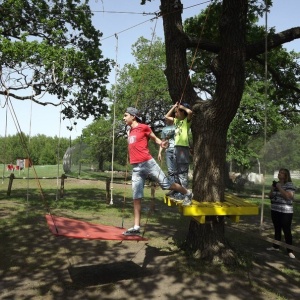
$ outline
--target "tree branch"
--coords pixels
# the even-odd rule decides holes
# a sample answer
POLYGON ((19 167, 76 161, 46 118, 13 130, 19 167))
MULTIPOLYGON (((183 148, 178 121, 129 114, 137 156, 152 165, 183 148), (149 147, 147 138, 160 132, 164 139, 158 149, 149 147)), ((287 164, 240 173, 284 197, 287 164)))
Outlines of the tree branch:
POLYGON ((51 105, 55 107, 56 107, 62 104, 61 102, 57 103, 49 102, 42 102, 36 99, 30 95, 31 96, 20 96, 16 94, 12 93, 8 93, 8 91, 7 90, 3 91, 0 91, 0 95, 10 96, 18 100, 23 100, 21 101, 30 100, 40 105, 44 106, 51 105))
POLYGON ((187 48, 195 48, 208 51, 213 53, 218 54, 221 48, 219 43, 216 43, 206 39, 200 39, 191 37, 185 34, 185 36, 186 44, 187 48))
MULTIPOLYGON (((300 27, 295 27, 284 31, 268 36, 268 50, 271 50, 285 43, 290 42, 296 39, 300 38, 300 27)), ((185 34, 185 39, 187 48, 196 48, 217 54, 218 54, 221 48, 220 44, 211 41, 206 39, 202 39, 191 37, 185 34)), ((261 39, 261 40, 251 44, 248 44, 246 51, 247 56, 246 59, 248 61, 256 56, 265 52, 265 39, 261 39)))
MULTIPOLYGON (((277 82, 277 84, 283 88, 286 88, 298 92, 296 93, 300 93, 300 89, 296 86, 285 82, 283 81, 278 73, 272 66, 268 65, 268 71, 272 76, 275 82, 277 82)), ((260 59, 259 57, 254 57, 253 59, 259 63, 260 65, 264 66, 265 62, 264 59, 260 59)))
MULTIPOLYGON (((295 27, 284 31, 271 35, 268 36, 268 41, 267 46, 268 50, 271 50, 283 44, 294 40, 300 38, 300 27, 295 27)), ((259 41, 248 45, 246 49, 247 56, 246 59, 247 61, 251 59, 260 54, 266 53, 265 52, 265 39, 263 39, 259 41)))

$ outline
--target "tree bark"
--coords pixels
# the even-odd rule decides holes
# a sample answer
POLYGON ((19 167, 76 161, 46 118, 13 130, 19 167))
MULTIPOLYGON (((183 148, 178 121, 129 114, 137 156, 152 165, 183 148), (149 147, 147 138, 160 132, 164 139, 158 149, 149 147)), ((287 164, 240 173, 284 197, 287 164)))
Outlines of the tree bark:
MULTIPOLYGON (((200 202, 205 201, 215 202, 224 200, 224 186, 226 154, 227 130, 239 107, 244 87, 245 75, 246 39, 247 0, 223 0, 223 12, 219 22, 220 40, 220 50, 214 65, 216 77, 216 91, 211 101, 203 101, 197 97, 188 75, 186 52, 187 39, 182 30, 181 9, 181 3, 177 0, 161 0, 161 10, 163 15, 167 62, 166 74, 171 96, 174 103, 180 99, 183 92, 183 100, 193 105, 192 129, 194 150, 194 163, 193 186, 194 199, 200 202)), ((224 218, 209 217, 209 223, 200 225, 192 220, 187 238, 187 244, 192 250, 199 249, 202 258, 207 257, 210 261, 222 249, 227 249, 227 255, 221 255, 223 260, 232 253, 229 249, 224 237, 224 218)))

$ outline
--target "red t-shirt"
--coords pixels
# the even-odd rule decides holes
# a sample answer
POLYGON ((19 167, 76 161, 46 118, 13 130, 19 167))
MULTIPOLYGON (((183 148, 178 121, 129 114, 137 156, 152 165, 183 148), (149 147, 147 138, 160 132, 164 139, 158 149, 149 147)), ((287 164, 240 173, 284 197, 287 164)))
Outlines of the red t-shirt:
POLYGON ((149 136, 152 131, 150 127, 147 125, 139 123, 136 127, 130 129, 128 139, 128 144, 129 154, 130 164, 132 164, 144 162, 149 160, 153 158, 152 157, 150 153, 148 148, 148 144, 149 136))

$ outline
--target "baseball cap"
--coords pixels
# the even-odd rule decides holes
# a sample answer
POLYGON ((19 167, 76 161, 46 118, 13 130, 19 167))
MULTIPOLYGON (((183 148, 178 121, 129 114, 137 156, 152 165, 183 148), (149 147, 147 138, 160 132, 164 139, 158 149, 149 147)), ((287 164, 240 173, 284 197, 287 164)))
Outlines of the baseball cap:
POLYGON ((139 112, 138 109, 137 109, 133 107, 128 107, 126 110, 126 112, 135 117, 138 122, 142 122, 142 120, 139 112))
POLYGON ((189 104, 184 102, 185 103, 181 103, 181 105, 189 109, 191 108, 189 104))

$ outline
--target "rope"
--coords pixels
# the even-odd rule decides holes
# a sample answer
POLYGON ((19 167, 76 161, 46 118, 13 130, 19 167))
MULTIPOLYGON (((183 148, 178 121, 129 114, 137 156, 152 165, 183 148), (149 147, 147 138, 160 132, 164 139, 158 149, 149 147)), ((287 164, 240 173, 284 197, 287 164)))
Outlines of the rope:
MULTIPOLYGON (((127 160, 126 167, 126 173, 124 189, 123 201, 122 212, 122 222, 121 227, 124 228, 124 216, 126 200, 126 189, 127 183, 126 185, 127 180, 128 168, 128 163, 129 159, 128 154, 128 150, 127 153, 127 157, 126 162, 127 160)), ((152 33, 150 45, 148 53, 148 60, 146 61, 149 61, 152 49, 153 43, 155 36, 157 22, 158 16, 154 17, 156 18, 152 18, 152 20, 156 19, 156 20, 153 32, 152 33)), ((137 98, 135 103, 135 107, 139 106, 138 105, 140 92, 143 85, 144 85, 145 73, 145 69, 142 74, 142 79, 138 89, 137 98)), ((143 237, 145 233, 145 228, 142 235, 143 237)), ((148 220, 148 216, 147 218, 146 225, 147 225, 148 220)), ((115 91, 115 93, 117 89, 116 87, 115 91)), ((115 35, 116 37, 117 39, 117 35, 115 35)), ((115 114, 114 117, 115 119, 115 114)))
MULTIPOLYGON (((265 112, 264 117, 264 152, 266 151, 267 137, 267 113, 268 93, 268 82, 267 84, 268 76, 268 25, 268 5, 267 0, 265 0, 265 76, 264 81, 265 79, 264 100, 265 98, 264 105, 265 112)), ((265 181, 264 179, 262 190, 261 207, 261 211, 260 228, 262 228, 264 220, 263 219, 264 208, 265 188, 265 181)), ((264 163, 264 178, 266 178, 266 168, 264 163)), ((265 158, 265 154, 263 157, 265 158)))
MULTIPOLYGON (((183 91, 180 99, 179 102, 181 104, 183 98, 187 85, 188 81, 190 76, 189 77, 190 71, 191 71, 193 66, 196 59, 196 55, 198 51, 199 46, 201 38, 203 35, 206 23, 210 12, 211 6, 208 6, 208 11, 207 11, 205 20, 200 34, 196 49, 194 55, 193 55, 191 63, 187 77, 185 82, 183 91)), ((210 2, 212 2, 211 0, 210 2)))
MULTIPOLYGON (((152 48, 155 36, 156 29, 158 17, 156 17, 152 19, 155 19, 156 21, 154 26, 154 30, 152 32, 151 40, 149 49, 147 57, 148 58, 147 61, 149 61, 151 57, 152 52, 152 48)), ((140 94, 140 92, 143 85, 144 87, 145 73, 145 69, 142 73, 142 78, 139 87, 137 95, 137 99, 135 103, 135 107, 139 106, 138 105, 140 94)))
POLYGON ((121 213, 122 217, 121 228, 124 228, 124 218, 125 220, 124 216, 126 200, 127 181, 128 171, 128 161, 129 159, 128 152, 127 150, 126 166, 124 182, 124 187, 123 200, 122 211, 122 215, 121 213))
MULTIPOLYGON (((7 119, 8 115, 8 105, 7 107, 8 96, 6 96, 5 99, 5 103, 3 107, 6 106, 5 119, 5 140, 6 142, 7 135, 7 127, 8 121, 7 123, 8 117, 7 119)), ((4 182, 5 166, 6 166, 7 160, 7 152, 6 143, 4 145, 4 162, 3 166, 2 181, 2 185, 4 182)))
POLYGON ((114 93, 113 110, 113 117, 112 136, 112 148, 111 167, 111 182, 110 189, 111 187, 110 198, 110 205, 113 205, 113 194, 114 170, 114 158, 115 134, 115 129, 116 109, 117 91, 118 83, 117 85, 118 71, 118 36, 119 35, 115 34, 116 42, 116 52, 115 71, 115 82, 116 84, 114 93))
MULTIPOLYGON (((58 136, 57 155, 57 186, 56 197, 56 201, 60 198, 59 179, 60 161, 60 150, 61 134, 62 116, 62 109, 64 100, 64 96, 63 89, 62 87, 61 95, 61 99, 60 106, 61 108, 59 116, 59 132, 58 136)), ((64 78, 65 74, 64 72, 66 65, 66 58, 64 61, 63 72, 63 77, 62 82, 64 85, 64 78)), ((52 73, 53 71, 53 78, 56 84, 55 70, 55 67, 53 63, 52 73)))
MULTIPOLYGON (((30 159, 30 152, 23 135, 21 131, 21 128, 16 115, 15 111, 11 102, 9 98, 7 103, 14 123, 18 133, 20 141, 23 146, 30 161, 29 161, 34 172, 35 178, 37 182, 41 198, 43 202, 45 208, 50 216, 51 216, 52 220, 58 234, 58 230, 56 226, 48 204, 45 198, 45 196, 39 179, 34 165, 33 164, 30 159)), ((29 169, 28 167, 28 171, 29 173, 29 169)))
POLYGON ((254 237, 277 245, 280 246, 291 249, 292 250, 300 253, 300 248, 296 246, 287 244, 284 242, 278 241, 274 239, 267 237, 265 237, 260 234, 258 234, 247 229, 247 230, 234 226, 230 226, 226 227, 230 230, 233 230, 241 232, 252 237, 254 237))
MULTIPOLYGON (((30 111, 29 126, 29 130, 28 145, 30 145, 31 132, 32 118, 32 107, 33 101, 31 101, 30 104, 30 111)), ((29 179, 27 179, 27 191, 26 195, 27 209, 29 205, 29 179)), ((29 167, 28 165, 27 174, 27 178, 29 178, 29 167)), ((29 152, 28 154, 29 164, 31 164, 29 152)), ((33 92, 32 95, 31 97, 33 97, 33 92)), ((21 133, 21 130, 20 131, 21 133)))

